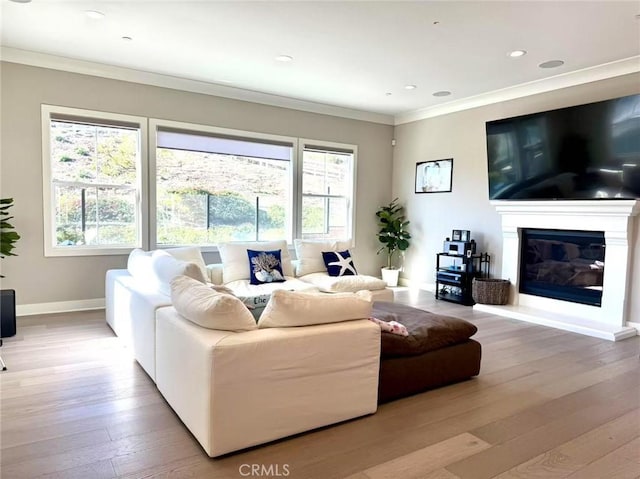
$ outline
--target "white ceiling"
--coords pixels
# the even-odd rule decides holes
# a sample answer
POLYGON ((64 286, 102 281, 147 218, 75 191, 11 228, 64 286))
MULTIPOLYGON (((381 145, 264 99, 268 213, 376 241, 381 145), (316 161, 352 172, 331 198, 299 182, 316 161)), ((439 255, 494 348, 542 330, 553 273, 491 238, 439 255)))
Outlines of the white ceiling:
POLYGON ((394 116, 514 86, 629 58, 640 67, 640 1, 495 1, 347 2, 141 1, 55 1, 35 0, 25 4, 2 0, 2 45, 6 47, 139 70, 329 105, 394 116), (566 62, 561 68, 539 69, 539 63, 558 59, 566 62), (97 10, 106 14, 102 20, 89 19, 84 11, 97 10), (506 55, 515 49, 525 49, 528 54, 515 60, 506 55), (292 55, 295 59, 290 64, 274 61, 278 54, 292 55), (438 98, 431 95, 438 90, 451 90, 452 96, 438 98), (415 91, 404 90, 406 84, 417 84, 415 91), (132 42, 121 39, 130 35, 132 42))

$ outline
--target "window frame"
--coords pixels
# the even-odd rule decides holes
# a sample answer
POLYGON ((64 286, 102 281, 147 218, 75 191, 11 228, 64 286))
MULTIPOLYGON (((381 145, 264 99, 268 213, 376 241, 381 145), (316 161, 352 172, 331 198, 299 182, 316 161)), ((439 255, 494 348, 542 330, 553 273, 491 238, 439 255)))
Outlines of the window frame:
MULTIPOLYGON (((187 246, 199 247, 202 252, 219 252, 216 245, 164 244, 158 245, 157 240, 157 134, 159 128, 176 129, 195 134, 201 133, 232 137, 250 140, 263 140, 282 143, 291 143, 291 154, 289 178, 290 194, 291 219, 287 227, 292 239, 296 238, 297 212, 297 172, 298 138, 289 136, 262 133, 170 120, 149 118, 149 163, 148 167, 149 189, 149 216, 153 219, 149 223, 149 245, 151 249, 162 249, 187 246)), ((292 242, 287 239, 288 246, 292 247, 292 242)))
POLYGON ((347 216, 347 236, 343 238, 327 238, 327 240, 345 240, 349 241, 352 248, 355 247, 356 224, 355 217, 356 204, 357 168, 358 146, 354 144, 350 144, 304 138, 298 138, 298 152, 297 179, 296 184, 298 191, 296 203, 299 213, 296 218, 295 238, 301 238, 302 232, 302 207, 303 197, 308 196, 327 196, 325 195, 303 195, 303 177, 304 155, 305 149, 323 149, 328 152, 334 152, 339 153, 352 152, 353 158, 350 168, 351 180, 349 194, 347 198, 347 207, 349 212, 347 216))
MULTIPOLYGON (((351 179, 347 198, 347 237, 331 239, 350 241, 351 247, 355 247, 358 145, 225 128, 207 125, 109 112, 41 104, 43 189, 44 257, 110 255, 126 255, 134 248, 161 249, 188 245, 176 244, 157 244, 157 210, 156 172, 157 134, 158 128, 176 129, 195 134, 202 133, 252 140, 291 144, 291 154, 289 178, 291 218, 286 227, 289 233, 287 240, 289 247, 294 247, 291 240, 301 237, 302 231, 303 178, 304 154, 305 149, 333 151, 340 153, 352 152, 353 158, 350 168, 351 179), (51 121, 59 120, 56 116, 69 117, 70 121, 100 125, 102 120, 105 126, 117 126, 121 124, 136 125, 139 132, 139 148, 137 162, 137 180, 135 186, 135 208, 137 236, 135 245, 111 246, 92 245, 58 246, 54 243, 56 238, 55 223, 55 204, 51 156, 51 121)), ((192 245, 199 247, 202 252, 218 252, 216 245, 192 245)))
POLYGON ((148 172, 147 157, 148 133, 146 117, 113 113, 94 110, 81 109, 41 104, 43 188, 44 257, 111 255, 119 255, 128 254, 132 249, 148 247, 149 216, 147 184, 148 172), (136 161, 137 175, 135 186, 135 212, 137 236, 135 244, 118 246, 88 245, 59 246, 55 244, 56 235, 55 226, 55 204, 51 155, 51 122, 57 120, 56 115, 66 116, 80 124, 84 121, 88 124, 99 124, 102 120, 105 126, 115 126, 119 123, 137 125, 139 133, 139 148, 136 161))

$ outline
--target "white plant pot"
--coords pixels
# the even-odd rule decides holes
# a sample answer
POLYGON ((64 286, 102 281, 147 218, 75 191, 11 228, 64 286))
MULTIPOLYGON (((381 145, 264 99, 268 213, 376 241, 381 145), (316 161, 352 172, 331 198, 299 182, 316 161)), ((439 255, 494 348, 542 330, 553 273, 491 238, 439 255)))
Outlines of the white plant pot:
POLYGON ((387 283, 387 286, 392 287, 396 287, 398 284, 399 272, 401 270, 397 269, 381 268, 382 279, 387 283))

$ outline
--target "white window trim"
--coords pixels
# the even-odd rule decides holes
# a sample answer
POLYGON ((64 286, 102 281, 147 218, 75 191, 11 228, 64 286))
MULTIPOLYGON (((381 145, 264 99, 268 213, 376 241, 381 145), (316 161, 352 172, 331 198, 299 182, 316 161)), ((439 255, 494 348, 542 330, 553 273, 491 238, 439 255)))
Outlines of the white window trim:
POLYGON ((147 247, 149 243, 149 211, 147 187, 148 182, 147 147, 148 143, 147 126, 147 118, 143 117, 105 112, 48 105, 42 104, 41 109, 42 139, 43 193, 44 245, 44 257, 71 256, 117 255, 128 254, 132 249, 147 247), (140 130, 140 149, 138 161, 139 174, 137 179, 136 212, 138 236, 135 246, 98 246, 84 245, 60 247, 54 244, 56 236, 54 229, 54 208, 55 202, 53 196, 51 165, 51 149, 50 124, 52 114, 75 116, 79 118, 111 120, 112 121, 137 124, 140 130))
MULTIPOLYGON (((171 128, 183 130, 195 133, 206 133, 244 138, 288 143, 292 143, 292 154, 290 174, 291 197, 289 201, 292 207, 292 220, 287 227, 292 238, 296 238, 297 229, 297 210, 296 205, 297 201, 293 201, 297 196, 297 184, 294 180, 297 176, 296 170, 298 163, 297 159, 298 151, 298 138, 293 137, 217 127, 162 119, 149 118, 149 160, 148 164, 149 192, 149 217, 153 219, 149 223, 149 248, 154 249, 166 249, 174 247, 193 246, 180 244, 157 244, 157 218, 156 209, 157 205, 156 172, 157 160, 156 156, 157 146, 157 128, 171 128)), ((201 252, 219 252, 216 245, 195 245, 200 247, 201 252)), ((290 248, 294 247, 289 243, 290 248)))
MULTIPOLYGON (((348 206, 351 213, 347 219, 348 223, 347 228, 350 237, 338 239, 349 240, 352 248, 355 248, 356 226, 355 220, 356 216, 356 203, 357 168, 358 146, 353 144, 349 144, 327 141, 302 138, 298 138, 298 152, 297 179, 296 184, 297 188, 296 197, 296 211, 301 211, 302 207, 303 193, 302 195, 303 154, 304 150, 307 145, 325 148, 329 151, 333 149, 340 150, 348 150, 353 151, 353 161, 351 167, 352 180, 351 185, 350 197, 348 206)), ((301 237, 302 227, 302 215, 296 215, 296 226, 294 232, 296 238, 301 237)))

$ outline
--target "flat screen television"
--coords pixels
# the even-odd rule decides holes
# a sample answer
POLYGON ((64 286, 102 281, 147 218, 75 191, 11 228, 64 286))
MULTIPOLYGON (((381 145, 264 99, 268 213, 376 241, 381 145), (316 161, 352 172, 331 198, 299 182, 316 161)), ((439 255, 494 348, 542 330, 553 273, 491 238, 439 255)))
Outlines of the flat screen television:
POLYGON ((640 198, 640 94, 610 100, 487 122, 486 131, 488 162, 489 199, 530 200, 632 199, 640 198))

